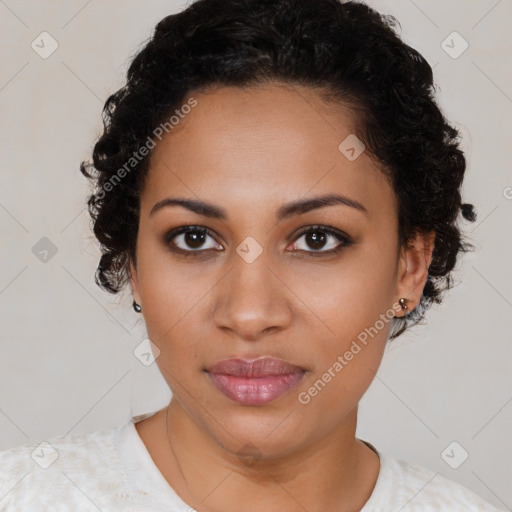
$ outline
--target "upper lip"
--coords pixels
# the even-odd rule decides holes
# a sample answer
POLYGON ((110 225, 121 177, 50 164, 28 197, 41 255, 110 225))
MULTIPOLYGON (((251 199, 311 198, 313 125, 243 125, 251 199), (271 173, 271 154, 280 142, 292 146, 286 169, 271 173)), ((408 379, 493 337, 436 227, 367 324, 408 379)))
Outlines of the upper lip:
POLYGON ((261 377, 273 375, 282 375, 289 374, 302 373, 306 370, 289 362, 273 357, 262 357, 251 361, 239 358, 226 359, 218 362, 206 368, 209 373, 214 373, 245 377, 261 377))

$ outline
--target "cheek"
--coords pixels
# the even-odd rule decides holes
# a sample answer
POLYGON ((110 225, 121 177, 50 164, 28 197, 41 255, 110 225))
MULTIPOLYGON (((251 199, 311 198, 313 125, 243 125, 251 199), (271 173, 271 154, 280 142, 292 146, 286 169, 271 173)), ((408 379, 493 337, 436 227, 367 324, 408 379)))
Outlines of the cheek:
POLYGON ((143 231, 138 240, 137 267, 143 314, 149 337, 163 352, 174 339, 183 339, 194 340, 190 327, 194 325, 190 320, 196 314, 196 310, 201 306, 201 298, 205 295, 204 271, 201 276, 199 267, 185 263, 178 263, 161 243, 145 236, 143 231))
POLYGON ((296 291, 299 296, 306 297, 310 308, 328 329, 323 329, 317 339, 314 357, 315 367, 313 396, 317 392, 317 398, 305 397, 317 402, 318 406, 327 405, 330 399, 334 403, 355 405, 370 384, 381 362, 394 312, 392 308, 395 278, 394 270, 396 264, 394 246, 376 238, 373 243, 367 243, 344 253, 336 266, 304 266, 297 274, 301 276, 296 291))
POLYGON ((306 302, 311 309, 330 331, 323 330, 321 335, 328 333, 338 339, 347 341, 357 336, 361 331, 374 325, 381 315, 391 308, 396 284, 396 255, 393 245, 377 238, 367 237, 365 242, 357 246, 348 247, 337 260, 323 264, 303 263, 296 265, 293 279, 294 285, 294 292, 306 302))
POLYGON ((310 378, 299 391, 297 398, 297 407, 304 424, 310 423, 315 429, 318 436, 329 432, 354 410, 373 380, 381 361, 384 348, 384 344, 381 339, 376 338, 372 341, 373 345, 356 349, 348 350, 352 355, 349 361, 344 350, 332 350, 326 346, 324 353, 327 357, 327 363, 324 368, 310 378), (322 422, 317 422, 320 417, 322 422))
MULTIPOLYGON (((390 296, 387 292, 390 287, 387 279, 379 280, 378 271, 373 274, 356 272, 357 267, 353 267, 351 272, 325 280, 328 299, 311 289, 309 294, 317 314, 334 334, 318 338, 311 356, 315 363, 313 372, 308 380, 300 390, 299 401, 313 416, 324 415, 324 427, 327 431, 355 407, 368 388, 375 376, 381 363, 387 341, 388 332, 394 312, 390 306, 390 296), (328 418, 325 414, 326 409, 331 411, 328 418)), ((317 279, 316 284, 321 285, 323 279, 317 279)))

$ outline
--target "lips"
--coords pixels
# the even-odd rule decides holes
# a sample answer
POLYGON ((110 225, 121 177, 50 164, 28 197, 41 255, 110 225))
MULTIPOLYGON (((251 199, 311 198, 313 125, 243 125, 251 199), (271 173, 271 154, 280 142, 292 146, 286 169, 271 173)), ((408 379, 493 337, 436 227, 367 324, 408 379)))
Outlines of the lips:
POLYGON ((227 359, 219 362, 207 368, 208 373, 220 374, 250 378, 284 375, 300 373, 305 372, 302 368, 283 360, 271 357, 263 357, 250 361, 238 358, 234 359, 227 359))
POLYGON ((229 359, 221 361, 207 368, 209 378, 216 388, 233 401, 246 406, 262 406, 285 394, 298 384, 304 375, 305 370, 291 363, 279 359, 268 357, 264 357, 251 361, 240 359, 229 359))

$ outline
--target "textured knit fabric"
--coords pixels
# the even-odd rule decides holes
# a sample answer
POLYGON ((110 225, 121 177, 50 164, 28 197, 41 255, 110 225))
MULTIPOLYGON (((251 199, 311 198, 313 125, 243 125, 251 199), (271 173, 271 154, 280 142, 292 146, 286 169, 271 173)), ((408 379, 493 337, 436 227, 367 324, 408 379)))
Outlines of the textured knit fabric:
MULTIPOLYGON (((0 452, 0 512, 22 511, 125 512, 190 512, 194 510, 179 497, 160 472, 154 463, 135 427, 135 423, 152 416, 154 412, 133 417, 118 428, 99 430, 89 434, 56 436, 43 443, 26 444, 0 452)), ((438 511, 461 512, 497 512, 497 509, 466 488, 425 468, 402 461, 378 451, 381 464, 380 471, 373 493, 360 512, 423 512, 438 511)))

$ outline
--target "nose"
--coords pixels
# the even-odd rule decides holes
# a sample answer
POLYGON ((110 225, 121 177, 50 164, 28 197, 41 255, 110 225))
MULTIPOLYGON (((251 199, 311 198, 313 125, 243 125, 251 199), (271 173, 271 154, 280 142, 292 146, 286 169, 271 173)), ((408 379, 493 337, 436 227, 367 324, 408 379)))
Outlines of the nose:
POLYGON ((290 325, 292 317, 292 312, 290 299, 291 293, 282 281, 276 277, 276 270, 271 270, 264 253, 250 264, 237 255, 234 258, 234 264, 218 288, 213 317, 216 326, 241 340, 250 341, 256 341, 269 334, 276 333, 286 329, 290 325))

